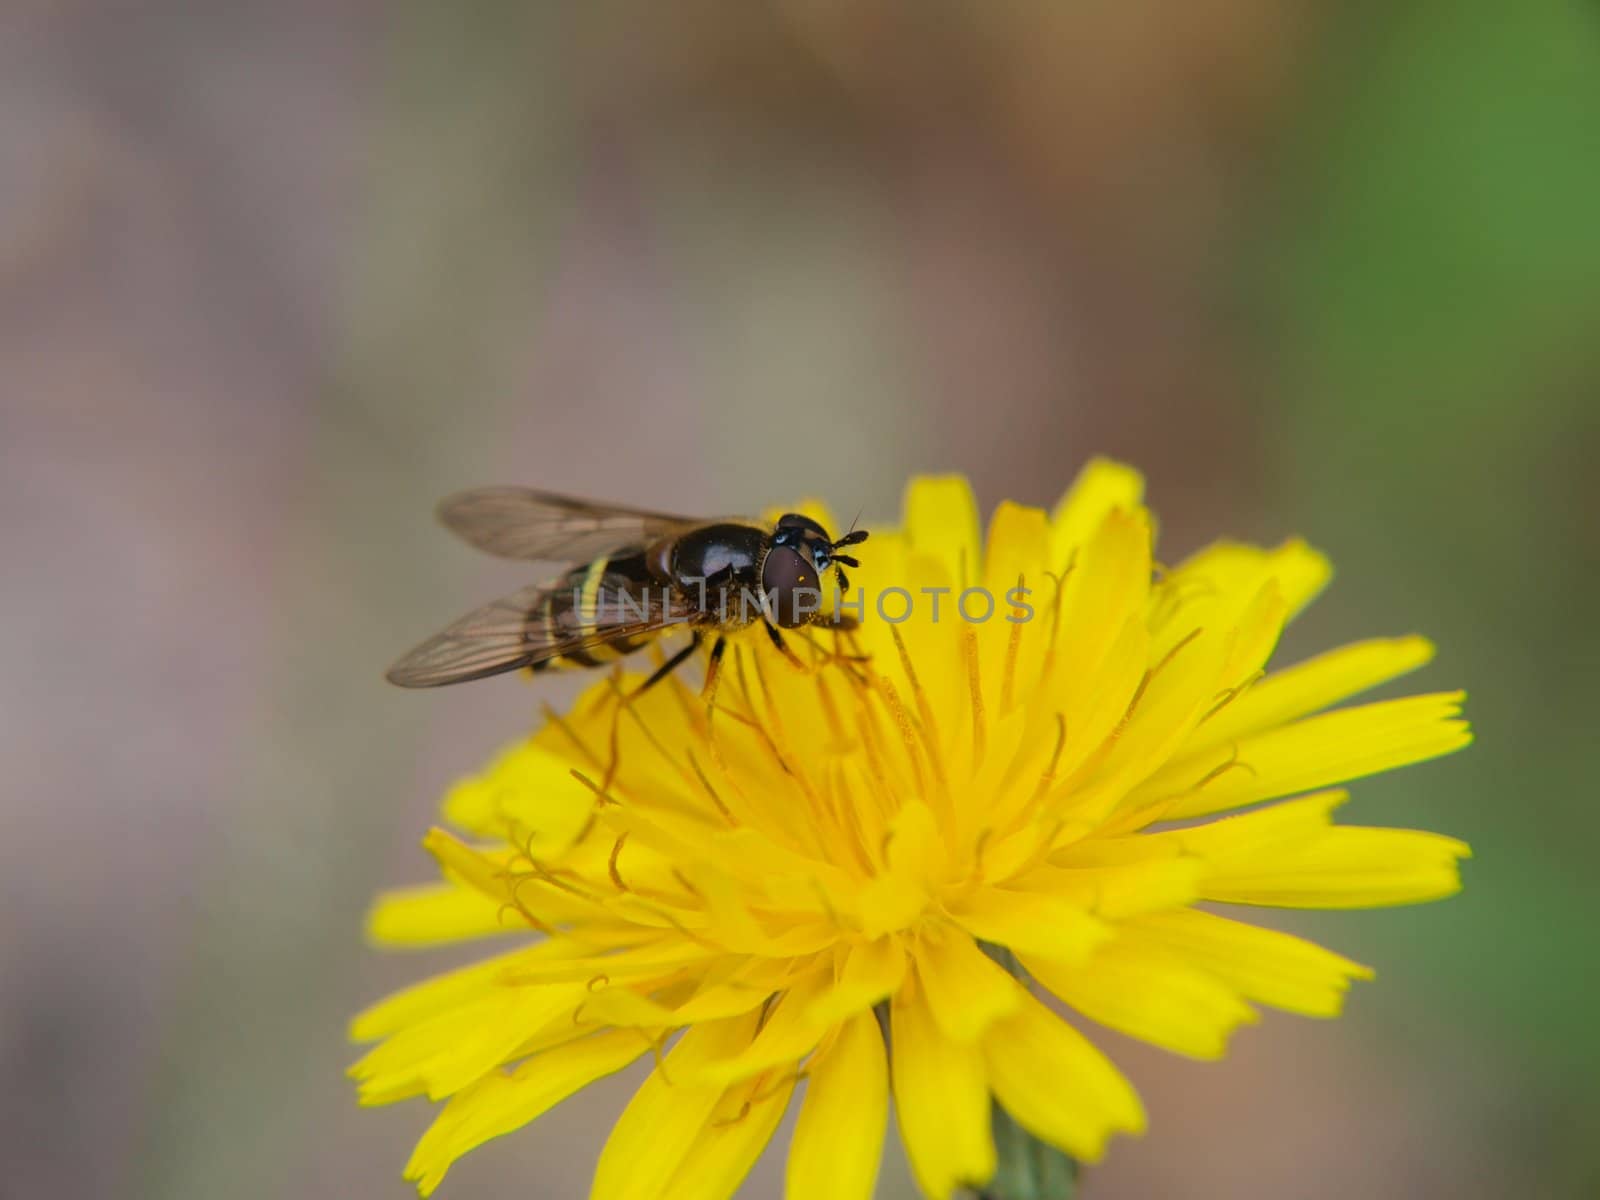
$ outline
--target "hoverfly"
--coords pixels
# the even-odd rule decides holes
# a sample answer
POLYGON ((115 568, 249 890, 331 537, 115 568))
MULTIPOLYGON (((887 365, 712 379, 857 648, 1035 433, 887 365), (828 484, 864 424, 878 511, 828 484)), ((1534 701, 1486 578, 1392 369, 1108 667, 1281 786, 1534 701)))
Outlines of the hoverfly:
MULTIPOLYGON (((555 581, 530 586, 467 614, 402 657, 387 672, 388 681, 410 689, 457 683, 525 668, 537 671, 598 666, 646 646, 659 634, 681 624, 691 629, 691 642, 665 661, 643 684, 646 689, 687 660, 707 636, 714 636, 705 683, 710 691, 730 633, 759 621, 776 647, 797 662, 780 633, 818 620, 822 581, 831 572, 842 593, 849 590, 843 566, 859 567, 857 559, 841 551, 867 540, 868 531, 854 528, 836 540, 817 522, 797 513, 785 514, 770 528, 743 521, 708 521, 596 503, 521 487, 473 489, 445 499, 437 510, 442 523, 475 547, 506 559, 574 563, 555 581)), ((855 622, 835 617, 838 627, 852 627, 855 622)))

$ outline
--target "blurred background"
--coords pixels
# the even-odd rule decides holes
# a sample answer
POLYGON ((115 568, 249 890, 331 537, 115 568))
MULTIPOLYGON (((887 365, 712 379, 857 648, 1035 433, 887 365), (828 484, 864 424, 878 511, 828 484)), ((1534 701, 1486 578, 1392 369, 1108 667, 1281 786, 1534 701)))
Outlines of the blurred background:
MULTIPOLYGON (((416 843, 448 781, 528 726, 536 698, 515 678, 426 695, 386 687, 383 666, 443 618, 524 578, 449 541, 429 516, 435 497, 460 486, 513 481, 687 512, 749 510, 806 494, 889 518, 909 472, 965 470, 984 501, 1051 502, 1089 455, 1119 455, 1146 469, 1169 561, 1223 532, 1267 541, 1300 531, 1335 557, 1337 586, 1293 632, 1286 658, 1366 635, 1426 630, 1443 648, 1420 687, 1467 686, 1481 741, 1469 754, 1358 785, 1350 819, 1442 829, 1476 846, 1464 896, 1440 906, 1287 920, 1380 970, 1337 1025, 1270 1015, 1207 1066, 1106 1037, 1147 1098, 1152 1129, 1090 1176, 1089 1197, 1585 1197, 1600 1194, 1595 739, 1600 569, 1600 15, 1559 0, 1312 4, 1299 0, 988 5, 904 0, 446 5, 349 0, 195 4, 8 0, 0 17, 0 779, 0 1196, 164 1198, 410 1195, 398 1174, 428 1106, 359 1110, 343 1077, 347 1015, 452 956, 378 957, 359 936, 369 894, 431 873, 416 843)), ((446 1197, 583 1196, 597 1147, 636 1080, 624 1075, 458 1165, 446 1197)), ((743 1194, 777 1196, 781 1161, 769 1153, 743 1194)), ((897 1150, 889 1153, 882 1194, 911 1195, 897 1150)))

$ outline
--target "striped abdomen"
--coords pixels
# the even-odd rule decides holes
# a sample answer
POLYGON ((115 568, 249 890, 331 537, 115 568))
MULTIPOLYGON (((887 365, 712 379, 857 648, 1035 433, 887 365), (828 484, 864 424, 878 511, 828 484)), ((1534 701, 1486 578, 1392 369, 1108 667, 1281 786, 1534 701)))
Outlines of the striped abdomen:
POLYGON ((527 614, 529 642, 566 645, 564 652, 531 664, 534 672, 600 666, 648 645, 661 630, 665 613, 678 607, 671 602, 671 590, 648 571, 643 551, 600 559, 572 570, 544 594, 538 606, 527 614))

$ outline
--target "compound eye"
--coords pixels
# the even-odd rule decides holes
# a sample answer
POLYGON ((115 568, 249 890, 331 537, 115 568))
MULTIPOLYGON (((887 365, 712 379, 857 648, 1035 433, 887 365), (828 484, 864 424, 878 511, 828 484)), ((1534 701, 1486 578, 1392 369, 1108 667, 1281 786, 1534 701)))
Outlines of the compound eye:
POLYGON ((816 568, 797 551, 786 546, 774 546, 763 560, 761 588, 764 594, 771 598, 771 619, 781 628, 792 628, 805 624, 821 607, 820 579, 816 568))

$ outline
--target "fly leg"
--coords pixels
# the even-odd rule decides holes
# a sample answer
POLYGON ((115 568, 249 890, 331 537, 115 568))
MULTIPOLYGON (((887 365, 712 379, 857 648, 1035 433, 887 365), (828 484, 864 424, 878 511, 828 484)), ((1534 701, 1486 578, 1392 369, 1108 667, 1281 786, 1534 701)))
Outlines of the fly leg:
POLYGON ((721 663, 728 643, 725 636, 719 635, 714 643, 710 653, 702 693, 702 697, 710 708, 714 700, 721 663))
POLYGON ((630 703, 660 681, 664 679, 691 657, 701 644, 702 634, 695 630, 689 643, 663 662, 642 684, 629 695, 628 699, 630 703))
POLYGON ((845 617, 841 619, 826 618, 819 623, 819 627, 830 629, 835 635, 831 649, 819 644, 819 640, 806 631, 800 633, 818 660, 818 665, 838 664, 842 669, 851 671, 858 679, 864 678, 855 664, 871 662, 871 655, 860 652, 853 635, 859 625, 853 618, 845 617), (853 652, 846 652, 840 645, 847 639, 853 652))
POLYGON ((776 626, 764 621, 763 624, 770 639, 775 648, 798 670, 806 671, 807 667, 787 644, 776 626))

